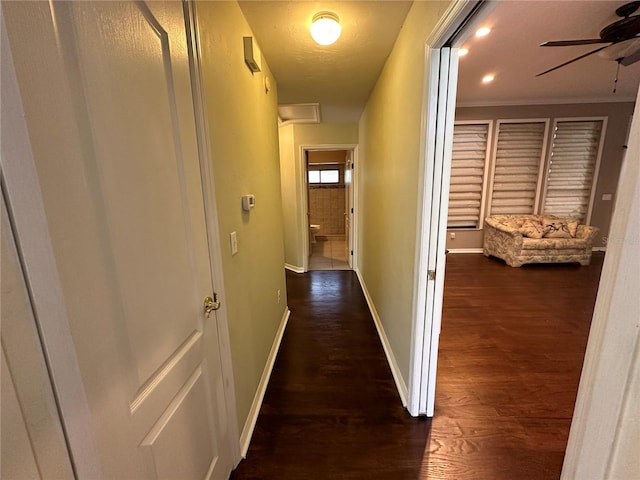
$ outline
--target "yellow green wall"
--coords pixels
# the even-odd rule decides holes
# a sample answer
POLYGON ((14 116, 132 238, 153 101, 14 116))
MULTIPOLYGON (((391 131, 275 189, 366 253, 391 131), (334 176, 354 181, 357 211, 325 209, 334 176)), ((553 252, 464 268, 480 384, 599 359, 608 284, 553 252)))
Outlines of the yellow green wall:
POLYGON ((280 323, 286 310, 282 216, 279 161, 276 84, 264 59, 261 72, 253 74, 244 63, 242 36, 253 36, 236 2, 225 1, 215 2, 204 1, 196 3, 201 31, 203 79, 210 135, 215 193, 219 217, 225 289, 238 415, 238 426, 242 431, 247 418, 280 323), (248 213, 241 209, 241 195, 255 194, 256 207, 248 213), (239 252, 231 256, 229 237, 231 231, 237 232, 239 252), (272 90, 266 94, 264 86, 264 75, 270 76, 272 90), (281 302, 277 301, 277 290, 281 291, 281 302))
POLYGON ((359 266, 361 277, 378 313, 401 375, 408 384, 411 343, 413 294, 414 290, 419 187, 422 97, 424 85, 424 63, 425 41, 450 2, 438 1, 420 1, 413 4, 391 53, 369 99, 359 124, 360 151, 359 198, 360 211, 359 248, 359 266))
POLYGON ((288 124, 280 127, 280 136, 282 184, 282 196, 284 225, 285 259, 286 264, 296 269, 302 269, 304 262, 304 231, 307 227, 306 222, 306 212, 302 212, 303 198, 307 195, 303 181, 304 165, 301 156, 301 147, 314 146, 343 145, 358 145, 358 124, 352 123, 321 123, 319 124, 288 124))

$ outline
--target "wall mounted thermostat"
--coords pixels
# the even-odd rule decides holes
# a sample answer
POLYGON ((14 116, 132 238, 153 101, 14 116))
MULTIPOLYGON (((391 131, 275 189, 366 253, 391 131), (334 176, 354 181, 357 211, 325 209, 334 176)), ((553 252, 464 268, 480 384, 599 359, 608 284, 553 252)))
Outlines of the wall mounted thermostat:
POLYGON ((248 211, 250 211, 255 205, 255 195, 251 194, 246 195, 242 196, 242 206, 243 210, 248 211))

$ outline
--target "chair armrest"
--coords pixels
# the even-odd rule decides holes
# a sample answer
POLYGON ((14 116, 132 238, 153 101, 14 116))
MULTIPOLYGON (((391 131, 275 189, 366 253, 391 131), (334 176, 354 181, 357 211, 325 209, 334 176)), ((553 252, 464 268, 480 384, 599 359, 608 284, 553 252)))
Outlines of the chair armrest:
POLYGON ((579 225, 576 233, 576 237, 584 240, 590 244, 592 243, 599 231, 599 228, 591 226, 585 225, 579 225))

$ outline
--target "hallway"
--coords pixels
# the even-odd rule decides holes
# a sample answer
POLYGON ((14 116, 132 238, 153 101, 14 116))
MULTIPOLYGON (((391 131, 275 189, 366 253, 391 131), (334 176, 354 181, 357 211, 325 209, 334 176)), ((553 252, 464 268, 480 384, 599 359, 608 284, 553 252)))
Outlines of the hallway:
POLYGON ((519 268, 507 267, 503 262, 480 255, 450 255, 448 259, 434 420, 411 418, 402 407, 379 340, 356 276, 352 271, 314 272, 303 274, 287 273, 288 302, 292 312, 246 459, 242 461, 231 479, 297 480, 352 479, 430 479, 509 480, 513 479, 556 480, 560 474, 603 257, 595 254, 591 266, 559 265, 535 265, 519 268))
POLYGON ((231 479, 316 480, 333 479, 418 479, 429 430, 430 420, 411 418, 402 406, 371 316, 355 273, 351 271, 318 271, 305 274, 287 273, 288 304, 292 311, 247 456, 232 475, 231 479))

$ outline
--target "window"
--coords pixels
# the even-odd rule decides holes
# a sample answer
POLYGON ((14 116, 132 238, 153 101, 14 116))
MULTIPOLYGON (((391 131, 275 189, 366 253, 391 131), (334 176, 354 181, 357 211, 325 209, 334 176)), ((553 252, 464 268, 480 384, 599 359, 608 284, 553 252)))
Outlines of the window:
POLYGON ((320 169, 309 167, 308 174, 308 178, 309 184, 340 184, 340 170, 334 168, 320 169))
POLYGON ((488 158, 489 139, 491 128, 491 122, 456 122, 454 129, 448 219, 448 228, 478 228, 482 217, 483 207, 483 196, 486 158, 488 158))
POLYGON ((487 215, 542 213, 577 219, 583 223, 589 223, 607 121, 606 117, 591 118, 564 118, 555 120, 550 130, 550 119, 495 120, 495 137, 491 141, 493 121, 485 120, 456 122, 454 127, 448 221, 448 228, 482 228, 483 217, 487 215))
POLYGON ((534 214, 539 197, 539 181, 545 148, 545 141, 548 125, 548 120, 522 122, 498 121, 496 145, 490 204, 490 214, 534 214))
POLYGON ((546 187, 543 205, 543 212, 557 216, 574 218, 584 223, 590 215, 590 207, 595 185, 594 180, 597 176, 602 143, 600 140, 605 126, 604 118, 595 120, 565 121, 560 120, 555 123, 549 163, 547 171, 546 187))

